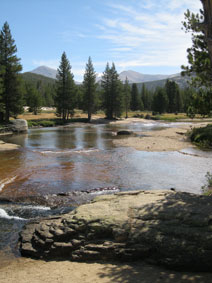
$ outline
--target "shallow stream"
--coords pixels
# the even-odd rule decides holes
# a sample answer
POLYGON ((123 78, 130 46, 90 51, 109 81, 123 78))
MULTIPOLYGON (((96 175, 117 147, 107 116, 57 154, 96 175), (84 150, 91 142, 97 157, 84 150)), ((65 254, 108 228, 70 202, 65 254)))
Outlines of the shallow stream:
MULTIPOLYGON (((178 190, 197 193, 201 193, 201 187, 205 181, 205 174, 212 169, 212 152, 206 152, 196 149, 186 149, 179 152, 152 152, 138 151, 132 148, 114 146, 113 139, 122 138, 113 134, 119 130, 130 130, 142 136, 142 132, 146 131, 159 130, 165 127, 176 127, 180 124, 173 123, 169 124, 157 122, 154 123, 137 123, 117 125, 74 125, 67 127, 30 129, 28 134, 1 137, 4 141, 22 145, 19 150, 7 152, 0 152, 0 196, 22 198, 39 195, 63 194, 75 191, 87 190, 95 188, 116 187, 122 190, 138 190, 167 189, 174 188, 178 190)), ((63 208, 57 209, 27 204, 0 202, 0 249, 9 246, 15 248, 18 233, 26 220, 51 214, 64 212, 63 208)))

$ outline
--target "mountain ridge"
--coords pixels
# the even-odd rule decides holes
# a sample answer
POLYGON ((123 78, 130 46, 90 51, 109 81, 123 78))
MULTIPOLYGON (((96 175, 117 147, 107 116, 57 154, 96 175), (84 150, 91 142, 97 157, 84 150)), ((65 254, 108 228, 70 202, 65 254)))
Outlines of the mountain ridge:
POLYGON ((54 69, 43 65, 44 66, 40 66, 36 68, 31 71, 28 72, 33 73, 38 75, 42 75, 49 78, 56 79, 57 72, 58 71, 54 69))
MULTIPOLYGON (((119 75, 120 80, 124 82, 127 76, 129 83, 141 83, 155 81, 171 78, 181 75, 179 73, 175 74, 168 75, 158 74, 145 74, 131 70, 126 70, 128 71, 122 71, 119 75)), ((58 71, 54 69, 46 66, 40 66, 35 69, 29 72, 51 78, 56 79, 57 72, 58 71)), ((98 77, 97 78, 97 82, 100 82, 102 77, 100 76, 98 77)))

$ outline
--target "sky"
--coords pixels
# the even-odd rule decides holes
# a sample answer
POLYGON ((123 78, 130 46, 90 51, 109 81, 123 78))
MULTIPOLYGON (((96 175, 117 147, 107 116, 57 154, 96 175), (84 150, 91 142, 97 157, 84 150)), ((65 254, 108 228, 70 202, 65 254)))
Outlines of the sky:
POLYGON ((82 81, 86 63, 91 55, 95 71, 99 74, 105 70, 106 63, 114 62, 118 72, 126 70, 132 70, 146 74, 174 74, 180 72, 180 66, 187 63, 186 54, 186 49, 191 46, 191 35, 185 33, 182 29, 182 22, 184 18, 184 12, 188 9, 196 13, 202 7, 200 0, 81 0, 0 0, 0 29, 6 20, 9 25, 18 50, 17 54, 21 61, 23 68, 23 72, 30 71, 39 66, 43 65, 57 69, 59 65, 62 53, 65 51, 72 67, 75 80, 82 81))

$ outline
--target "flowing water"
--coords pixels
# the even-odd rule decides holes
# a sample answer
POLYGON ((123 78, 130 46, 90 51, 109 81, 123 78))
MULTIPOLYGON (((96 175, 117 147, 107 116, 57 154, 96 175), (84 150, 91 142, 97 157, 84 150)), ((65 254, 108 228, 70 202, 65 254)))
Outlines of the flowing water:
MULTIPOLYGON (((141 189, 145 190, 174 188, 183 191, 200 193, 205 180, 205 174, 212 169, 212 153, 193 149, 185 150, 178 152, 152 152, 138 151, 132 148, 124 147, 117 147, 113 145, 113 139, 122 138, 113 134, 119 130, 130 130, 142 136, 142 131, 160 130, 165 127, 177 127, 177 124, 166 124, 157 122, 146 124, 136 123, 121 125, 75 125, 67 127, 32 129, 27 134, 1 137, 4 141, 22 145, 19 150, 7 152, 0 152, 0 196, 22 198, 39 195, 56 194, 62 194, 77 191, 106 187, 117 187, 121 190, 130 190, 141 189)), ((17 203, 10 204, 1 202, 0 207, 0 249, 9 245, 14 248, 17 241, 17 235, 24 223, 29 219, 56 213, 61 213, 65 210, 52 210, 47 207, 35 206, 17 203)))

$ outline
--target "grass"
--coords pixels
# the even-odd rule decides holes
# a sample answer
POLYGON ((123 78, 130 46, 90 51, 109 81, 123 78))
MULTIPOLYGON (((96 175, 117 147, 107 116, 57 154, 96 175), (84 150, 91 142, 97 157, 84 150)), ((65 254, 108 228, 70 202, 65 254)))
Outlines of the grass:
POLYGON ((57 118, 53 118, 55 119, 43 119, 27 120, 29 129, 30 128, 35 127, 53 127, 61 125, 64 125, 70 123, 74 123, 79 122, 84 123, 88 122, 87 118, 73 118, 66 121, 61 120, 63 119, 57 118))

